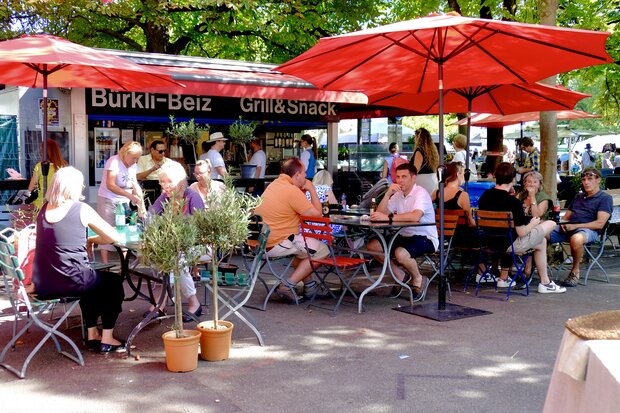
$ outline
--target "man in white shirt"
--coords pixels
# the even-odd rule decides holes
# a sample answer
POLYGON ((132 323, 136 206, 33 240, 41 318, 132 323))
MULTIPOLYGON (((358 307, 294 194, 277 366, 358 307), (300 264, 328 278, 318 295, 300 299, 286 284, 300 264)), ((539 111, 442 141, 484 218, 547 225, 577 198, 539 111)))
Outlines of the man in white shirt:
POLYGON ((615 156, 613 160, 613 163, 615 168, 619 168, 620 166, 620 147, 617 147, 615 150, 615 156))
POLYGON ((255 176, 255 178, 265 178, 266 160, 266 155, 262 148, 260 139, 254 139, 250 142, 250 146, 253 154, 251 158, 248 163, 253 165, 257 165, 255 176))
MULTIPOLYGON (((371 214, 371 220, 395 222, 402 221, 417 221, 434 225, 412 227, 403 229, 394 242, 391 253, 405 269, 407 273, 397 266, 394 262, 390 262, 393 273, 397 278, 406 284, 412 276, 412 283, 413 300, 419 299, 423 291, 423 279, 416 262, 415 258, 437 250, 439 243, 437 231, 435 224, 435 214, 430 195, 424 188, 416 185, 417 169, 409 163, 400 165, 396 169, 396 183, 391 184, 376 211, 371 214)), ((368 243, 368 250, 378 252, 372 255, 382 263, 384 256, 382 245, 376 238, 368 243)), ((391 295, 396 298, 401 292, 397 286, 391 295)))
POLYGON ((591 146, 589 143, 585 145, 585 150, 582 156, 582 170, 584 170, 591 167, 595 168, 596 155, 595 153, 591 151, 591 146))
POLYGON ((159 180, 159 170, 163 164, 170 160, 165 157, 166 146, 164 142, 160 140, 154 140, 150 146, 150 153, 140 157, 137 164, 138 167, 137 180, 159 180))
POLYGON ((212 167, 211 178, 214 179, 223 179, 228 175, 224 161, 224 160, 220 152, 224 149, 227 140, 221 132, 216 132, 211 134, 208 142, 213 144, 207 153, 206 157, 211 163, 212 167))

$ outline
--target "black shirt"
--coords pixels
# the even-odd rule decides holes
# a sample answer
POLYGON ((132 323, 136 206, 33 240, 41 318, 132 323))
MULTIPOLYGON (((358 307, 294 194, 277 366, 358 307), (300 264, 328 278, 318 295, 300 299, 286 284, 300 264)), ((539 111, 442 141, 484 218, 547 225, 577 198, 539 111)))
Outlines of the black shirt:
MULTIPOLYGON (((516 231, 514 228, 525 225, 527 224, 522 202, 515 197, 511 195, 506 191, 495 188, 492 188, 485 191, 481 196, 478 203, 478 208, 481 210, 494 211, 508 211, 512 212, 514 222, 513 223, 513 242, 518 236, 516 231)), ((506 249, 510 244, 508 237, 506 240, 506 249)), ((501 229, 499 230, 505 233, 505 230, 501 229)))

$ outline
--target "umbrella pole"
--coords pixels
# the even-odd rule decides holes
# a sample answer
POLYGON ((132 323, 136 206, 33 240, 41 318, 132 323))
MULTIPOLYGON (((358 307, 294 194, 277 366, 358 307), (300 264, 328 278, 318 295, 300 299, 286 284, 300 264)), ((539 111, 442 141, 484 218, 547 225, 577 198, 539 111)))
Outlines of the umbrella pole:
POLYGON ((470 162, 469 148, 470 146, 471 124, 472 97, 471 96, 468 100, 467 128, 466 143, 466 149, 465 172, 464 176, 465 180, 465 192, 469 191, 468 190, 468 182, 470 178, 470 174, 471 174, 469 166, 470 162))
POLYGON ((47 75, 47 65, 42 65, 44 66, 43 73, 43 113, 42 136, 42 147, 41 166, 41 170, 43 177, 42 184, 43 182, 42 188, 40 188, 42 192, 42 196, 44 197, 47 189, 47 179, 49 172, 49 165, 47 157, 47 141, 48 119, 48 98, 47 75))

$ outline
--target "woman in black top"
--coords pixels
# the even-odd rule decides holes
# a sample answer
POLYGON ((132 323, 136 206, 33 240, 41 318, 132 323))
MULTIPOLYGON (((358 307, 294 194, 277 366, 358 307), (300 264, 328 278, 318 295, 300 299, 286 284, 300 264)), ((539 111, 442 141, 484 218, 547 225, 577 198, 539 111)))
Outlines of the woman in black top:
POLYGON ((420 128, 415 131, 415 151, 410 163, 416 167, 417 175, 416 184, 425 188, 430 195, 438 188, 438 182, 436 172, 439 165, 439 157, 437 149, 428 130, 420 128))
POLYGON ((89 255, 93 244, 109 244, 120 240, 117 231, 102 218, 87 204, 82 202, 83 176, 80 171, 72 167, 60 168, 55 174, 46 195, 46 201, 37 217, 36 252, 33 271, 33 280, 37 294, 44 298, 80 297, 80 305, 88 333, 88 346, 103 353, 125 350, 124 343, 113 338, 113 328, 122 309, 122 302, 124 298, 122 279, 118 274, 96 271, 90 266, 89 255), (102 331, 97 330, 97 322, 100 316, 102 321, 102 331), (87 238, 88 227, 96 234, 87 238))

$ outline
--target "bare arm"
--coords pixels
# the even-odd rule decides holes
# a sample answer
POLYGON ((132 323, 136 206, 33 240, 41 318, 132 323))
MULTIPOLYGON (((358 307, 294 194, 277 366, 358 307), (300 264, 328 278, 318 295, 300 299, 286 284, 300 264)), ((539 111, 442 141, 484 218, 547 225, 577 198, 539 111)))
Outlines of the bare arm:
POLYGON ((536 226, 542 221, 539 217, 533 217, 528 225, 525 225, 519 226, 515 228, 518 236, 521 237, 526 235, 536 226))
POLYGON ((307 216, 322 216, 322 206, 315 188, 311 181, 306 179, 303 190, 309 192, 311 197, 311 201, 312 206, 306 210, 302 212, 301 216, 302 215, 307 216))
POLYGON ((140 172, 138 172, 136 176, 138 180, 145 180, 152 173, 157 170, 161 167, 161 163, 156 163, 150 168, 140 172))
POLYGON ((104 172, 106 175, 106 182, 108 190, 109 190, 115 194, 126 197, 134 204, 140 206, 142 202, 142 197, 137 195, 141 193, 141 188, 138 193, 135 187, 140 187, 136 184, 134 184, 134 187, 131 193, 129 193, 125 190, 119 187, 116 183, 116 178, 118 174, 118 171, 112 170, 105 170, 104 172))
POLYGON ((88 237, 87 242, 87 251, 91 251, 92 244, 99 244, 97 245, 108 244, 118 242, 120 238, 118 233, 114 227, 113 227, 100 217, 94 209, 85 203, 81 210, 80 218, 83 224, 91 229, 96 235, 88 237))
POLYGON ((384 158, 383 162, 383 166, 382 170, 381 175, 382 178, 386 178, 388 175, 388 167, 387 162, 384 158))
POLYGON ((472 215, 471 210, 471 206, 470 199, 468 193, 464 192, 463 192, 459 198, 457 204, 462 208, 465 213, 467 221, 469 227, 475 227, 476 223, 472 215))
POLYGON ((337 204, 338 202, 332 190, 331 189, 326 192, 326 193, 328 201, 331 204, 337 204))
POLYGON ((262 168, 261 166, 257 166, 256 169, 255 178, 259 179, 261 174, 262 168))
MULTIPOLYGON (((595 231, 603 229, 610 217, 609 213, 602 211, 598 211, 596 220, 587 223, 571 224, 564 224, 563 226, 566 231, 573 231, 580 228, 595 230, 595 231)), ((569 210, 563 219, 567 220, 567 216, 570 212, 569 210)))
POLYGON ((219 166, 221 167, 215 167, 215 169, 220 176, 225 177, 228 175, 228 174, 225 167, 219 166))
POLYGON ((28 191, 32 191, 38 187, 38 174, 33 171, 33 175, 32 176, 28 187, 28 191))
POLYGON ((423 156, 421 152, 419 151, 417 151, 414 156, 414 159, 413 164, 416 168, 418 172, 422 166, 423 162, 423 156))

